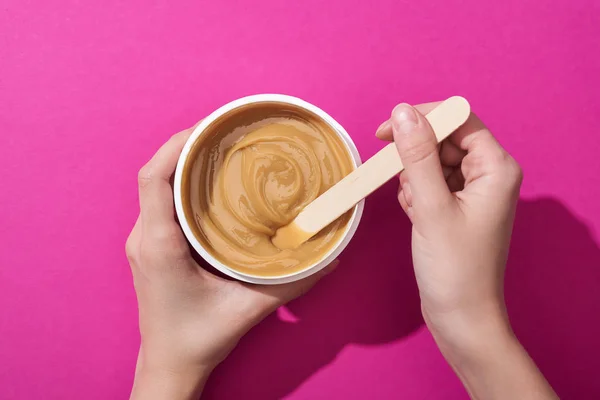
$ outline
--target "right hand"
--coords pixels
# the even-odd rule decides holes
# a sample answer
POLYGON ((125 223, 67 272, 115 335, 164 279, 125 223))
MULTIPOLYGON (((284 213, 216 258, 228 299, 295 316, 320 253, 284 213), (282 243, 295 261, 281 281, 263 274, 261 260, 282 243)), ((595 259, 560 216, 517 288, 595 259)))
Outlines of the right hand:
POLYGON ((429 124, 423 115, 438 104, 426 104, 414 108, 402 103, 393 110, 390 121, 378 130, 377 137, 394 141, 405 169, 400 176, 399 202, 412 222, 412 257, 421 298, 423 316, 440 349, 464 385, 470 396, 475 399, 556 399, 557 396, 513 334, 507 317, 503 294, 504 273, 522 174, 519 165, 499 144, 479 119, 472 113, 464 125, 439 147, 429 124))
POLYGON ((412 107, 403 103, 394 108, 391 118, 378 129, 377 136, 381 139, 395 141, 405 169, 400 176, 399 202, 413 224, 412 235, 412 252, 414 267, 420 293, 424 319, 443 351, 445 346, 458 345, 473 339, 470 335, 484 323, 509 330, 503 298, 503 278, 522 174, 519 165, 500 145, 480 120, 473 113, 464 125, 439 146, 429 124, 423 115, 436 107, 439 103, 430 103, 412 107))

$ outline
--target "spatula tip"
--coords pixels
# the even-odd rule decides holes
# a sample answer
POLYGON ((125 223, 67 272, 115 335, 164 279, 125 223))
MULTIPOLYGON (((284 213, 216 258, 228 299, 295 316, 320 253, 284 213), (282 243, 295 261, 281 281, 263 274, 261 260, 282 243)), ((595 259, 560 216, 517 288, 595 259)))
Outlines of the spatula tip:
POLYGON ((460 96, 453 96, 446 100, 446 102, 451 102, 453 106, 457 109, 456 110, 461 112, 461 115, 465 115, 467 118, 470 113, 471 110, 469 102, 464 97, 460 96))

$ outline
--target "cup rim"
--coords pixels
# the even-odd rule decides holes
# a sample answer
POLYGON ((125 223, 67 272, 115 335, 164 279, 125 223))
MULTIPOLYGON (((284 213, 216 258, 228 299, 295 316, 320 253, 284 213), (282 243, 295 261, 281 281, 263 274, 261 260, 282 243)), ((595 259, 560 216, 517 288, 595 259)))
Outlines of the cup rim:
POLYGON ((188 241, 199 255, 214 268, 226 275, 241 281, 257 284, 281 284, 288 283, 302 279, 320 271, 333 261, 347 246, 357 230, 364 208, 364 199, 355 206, 345 232, 335 245, 316 262, 299 271, 284 275, 271 277, 253 275, 240 272, 228 267, 213 256, 209 252, 196 238, 184 213, 182 193, 182 185, 183 169, 194 144, 210 125, 223 115, 239 107, 251 104, 270 102, 285 103, 303 108, 315 114, 331 127, 339 135, 350 154, 355 168, 359 167, 362 163, 356 146, 350 136, 340 124, 328 114, 316 106, 296 97, 282 94, 256 94, 233 100, 214 111, 197 125, 186 142, 178 160, 174 178, 174 200, 176 212, 181 227, 188 241))

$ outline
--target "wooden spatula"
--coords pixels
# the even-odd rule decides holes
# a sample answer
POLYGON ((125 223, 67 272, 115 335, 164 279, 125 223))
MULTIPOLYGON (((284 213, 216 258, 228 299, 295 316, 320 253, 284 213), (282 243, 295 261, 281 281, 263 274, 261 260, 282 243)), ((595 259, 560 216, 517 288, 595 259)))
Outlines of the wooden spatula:
MULTIPOLYGON (((301 211, 291 223, 278 229, 271 241, 280 249, 296 248, 324 228, 390 179, 400 173, 404 168, 394 142, 386 146, 363 164, 309 204, 301 211)), ((470 113, 470 106, 466 99, 456 96, 448 99, 427 114, 426 118, 431 126, 439 143, 445 139, 466 121, 470 113)))

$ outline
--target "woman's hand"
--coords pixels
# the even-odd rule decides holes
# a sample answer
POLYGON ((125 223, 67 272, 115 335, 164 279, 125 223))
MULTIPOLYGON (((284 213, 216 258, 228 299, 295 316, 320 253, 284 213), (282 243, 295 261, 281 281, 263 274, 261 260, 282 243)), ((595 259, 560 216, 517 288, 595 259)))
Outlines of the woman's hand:
POLYGON ((435 334, 440 331, 453 340, 455 320, 478 321, 483 316, 506 320, 503 296, 503 278, 522 174, 518 164, 499 144, 479 119, 473 113, 466 123, 438 148, 435 137, 424 115, 438 104, 418 105, 416 109, 402 103, 392 111, 392 118, 379 129, 377 137, 395 141, 405 169, 400 176, 399 202, 413 224, 412 245, 414 266, 422 301, 423 314, 435 334))
POLYGON ((438 345, 474 398, 553 398, 553 392, 513 335, 506 312, 503 294, 505 266, 522 177, 520 166, 499 144, 480 120, 473 113, 461 128, 439 146, 429 124, 423 115, 433 109, 437 102, 413 107, 402 103, 394 109, 390 119, 378 128, 377 137, 386 140, 394 140, 405 168, 400 177, 399 202, 412 222, 412 256, 420 293, 423 316, 438 345))
POLYGON ((131 266, 139 307, 139 319, 141 343, 132 398, 157 399, 178 399, 197 398, 213 368, 226 357, 245 333, 278 307, 306 292, 325 274, 335 268, 333 264, 315 275, 294 283, 271 286, 256 286, 220 278, 204 270, 193 260, 186 240, 175 218, 172 188, 170 183, 180 152, 193 129, 188 129, 173 136, 139 172, 140 214, 126 243, 126 253, 131 266))

